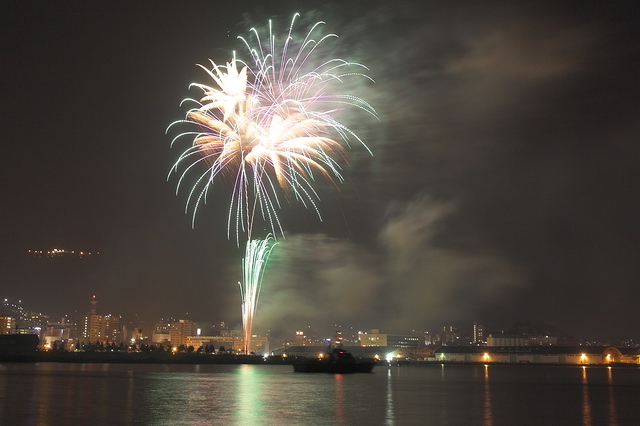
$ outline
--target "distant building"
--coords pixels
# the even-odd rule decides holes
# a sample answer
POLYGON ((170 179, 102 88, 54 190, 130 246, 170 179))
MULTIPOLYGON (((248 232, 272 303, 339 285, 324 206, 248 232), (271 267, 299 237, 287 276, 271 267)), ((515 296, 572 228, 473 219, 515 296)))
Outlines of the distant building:
POLYGON ((44 315, 26 310, 22 305, 22 301, 12 302, 4 298, 2 306, 0 309, 0 315, 6 317, 4 326, 0 326, 0 334, 6 333, 6 322, 11 317, 11 329, 10 334, 36 334, 40 335, 46 325, 48 317, 44 315))
MULTIPOLYGON (((128 342, 129 344, 133 345, 137 345, 138 343, 142 344, 145 339, 142 328, 133 328, 130 335, 128 342)), ((168 341, 168 336, 167 339, 168 341)))
POLYGON ((49 322, 43 332, 42 340, 41 342, 44 349, 52 349, 56 347, 60 349, 68 349, 67 345, 71 340, 73 325, 71 324, 63 318, 60 322, 49 322))
MULTIPOLYGON (((244 336, 235 336, 228 335, 224 336, 187 336, 185 346, 192 346, 196 349, 209 345, 218 350, 223 346, 227 351, 231 350, 235 352, 240 353, 244 351, 244 336)), ((256 335, 252 336, 252 347, 256 348, 252 351, 258 354, 269 354, 269 343, 268 338, 256 335)))
POLYGON ((172 318, 162 318, 156 323, 152 332, 152 337, 151 339, 153 343, 166 343, 170 342, 170 335, 171 323, 175 322, 176 320, 172 318))
POLYGON ((167 329, 167 332, 155 331, 153 332, 152 337, 152 342, 155 343, 166 343, 170 342, 171 336, 167 329))
POLYGON ((224 335, 225 332, 228 332, 229 328, 224 321, 220 321, 215 323, 210 327, 210 332, 205 334, 215 336, 224 335))
POLYGON ((314 338, 306 335, 304 331, 298 330, 300 331, 296 331, 295 341, 295 345, 298 346, 310 346, 316 344, 316 342, 314 338))
POLYGON ((503 346, 497 347, 457 346, 444 346, 437 349, 434 355, 435 361, 452 362, 504 363, 578 364, 596 364, 627 363, 640 364, 640 348, 621 348, 598 346, 503 346))
POLYGON ((0 334, 10 334, 15 333, 15 326, 16 322, 14 317, 8 316, 0 316, 0 334))
POLYGON ((456 327, 449 325, 451 326, 443 326, 440 334, 436 336, 436 341, 443 345, 459 344, 460 336, 456 327))
POLYGON ((387 334, 379 332, 381 330, 374 329, 367 333, 361 333, 359 336, 361 346, 387 346, 387 334))
POLYGON ((86 314, 86 315, 79 317, 76 323, 76 337, 79 344, 85 343, 85 344, 105 341, 105 334, 103 318, 101 315, 86 314))
POLYGON ((104 334, 106 342, 111 342, 120 343, 123 341, 122 337, 122 333, 120 330, 120 318, 109 314, 103 317, 104 325, 105 329, 104 334))
POLYGON ((527 340, 525 336, 521 335, 516 335, 500 334, 496 336, 490 334, 487 339, 487 346, 492 347, 496 347, 507 346, 512 347, 527 346, 527 340))
POLYGON ((529 336, 527 339, 527 346, 544 345, 557 345, 558 343, 558 337, 554 336, 546 335, 542 336, 529 336))
POLYGON ((418 331, 417 333, 420 337, 420 346, 428 346, 434 344, 434 337, 433 335, 430 331, 427 330, 423 331, 418 331))
POLYGON ((476 322, 474 322, 473 325, 473 338, 472 343, 477 344, 485 343, 484 329, 483 325, 476 322))
POLYGON ((416 334, 395 334, 383 333, 378 329, 374 329, 367 333, 361 333, 359 336, 361 346, 389 346, 398 348, 399 347, 415 347, 420 345, 422 339, 416 334))
POLYGON ((188 320, 179 320, 171 323, 170 329, 169 331, 171 344, 175 346, 186 345, 188 337, 195 335, 195 322, 188 320))
POLYGON ((122 343, 122 336, 119 330, 120 318, 112 315, 97 315, 97 300, 94 294, 90 301, 90 309, 89 313, 78 318, 76 322, 76 339, 78 345, 100 342, 107 343, 122 343))

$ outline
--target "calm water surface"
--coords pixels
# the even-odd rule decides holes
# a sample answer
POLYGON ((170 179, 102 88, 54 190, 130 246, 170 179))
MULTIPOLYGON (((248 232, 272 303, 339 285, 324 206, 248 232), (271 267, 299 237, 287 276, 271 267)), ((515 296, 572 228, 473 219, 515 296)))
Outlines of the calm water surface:
POLYGON ((557 366, 457 365, 417 365, 397 367, 375 367, 373 374, 335 375, 294 373, 291 366, 247 365, 170 365, 18 363, 0 365, 0 425, 93 425, 114 424, 189 425, 252 425, 256 424, 293 425, 413 425, 640 425, 640 368, 557 366))

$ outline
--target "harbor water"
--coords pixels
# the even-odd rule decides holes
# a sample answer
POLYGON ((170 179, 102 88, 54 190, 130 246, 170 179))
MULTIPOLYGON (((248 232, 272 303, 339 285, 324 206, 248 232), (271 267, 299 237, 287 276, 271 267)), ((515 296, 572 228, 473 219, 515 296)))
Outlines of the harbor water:
POLYGON ((116 364, 0 363, 0 425, 148 424, 153 425, 414 425, 640 425, 640 367, 514 365, 470 365, 440 364, 389 366, 377 366, 372 373, 347 375, 295 373, 290 365, 172 365, 116 364))

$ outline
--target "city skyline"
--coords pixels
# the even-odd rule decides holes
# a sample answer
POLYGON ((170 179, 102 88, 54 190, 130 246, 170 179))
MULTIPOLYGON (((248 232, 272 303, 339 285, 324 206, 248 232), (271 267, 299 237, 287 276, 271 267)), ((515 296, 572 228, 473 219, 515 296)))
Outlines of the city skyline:
POLYGON ((638 80, 640 43, 632 34, 639 14, 630 3, 585 2, 578 11, 549 1, 535 6, 463 1, 454 5, 405 0, 391 3, 354 1, 346 5, 277 1, 267 10, 258 4, 229 5, 223 11, 207 2, 143 2, 124 7, 76 3, 45 5, 5 2, 0 5, 0 54, 5 60, 1 107, 2 230, 0 236, 0 287, 8 298, 28 300, 41 311, 71 311, 91 294, 100 294, 103 306, 120 309, 119 315, 158 318, 170 313, 241 321, 236 241, 226 239, 226 210, 217 208, 215 193, 193 228, 182 197, 175 197, 175 182, 165 180, 179 152, 169 147, 168 125, 183 114, 178 103, 190 83, 204 76, 195 64, 224 59, 239 45, 235 37, 273 17, 285 25, 294 13, 327 23, 327 29, 340 35, 335 54, 367 65, 376 84, 361 95, 377 109, 380 123, 355 123, 374 155, 354 146, 340 189, 319 187, 324 222, 298 207, 283 212, 288 237, 273 250, 255 326, 276 330, 289 324, 336 319, 342 323, 391 324, 470 323, 479 318, 488 326, 522 320, 557 324, 574 336, 640 340, 636 302, 640 297, 638 168, 640 164, 638 80), (28 256, 28 250, 100 252, 83 258, 28 256))
MULTIPOLYGON (((420 336, 425 339, 419 346, 460 345, 465 346, 486 344, 491 340, 519 341, 521 347, 526 340, 528 345, 610 345, 636 347, 640 344, 632 338, 617 340, 610 337, 595 339, 590 336, 574 336, 568 333, 560 326, 543 322, 534 323, 528 320, 515 320, 510 323, 497 325, 488 329, 480 322, 447 324, 443 323, 434 323, 428 326, 394 329, 380 323, 355 325, 343 323, 330 325, 322 322, 297 327, 293 325, 272 335, 271 330, 253 336, 269 341, 277 346, 286 342, 305 341, 302 345, 319 345, 338 333, 344 335, 346 344, 360 342, 364 346, 372 346, 371 340, 363 339, 364 335, 379 335, 410 336, 420 336)), ((129 341, 128 335, 136 336, 147 344, 158 333, 168 333, 172 324, 190 323, 192 337, 203 338, 207 336, 234 336, 238 339, 245 339, 242 324, 229 325, 225 319, 195 318, 185 315, 166 315, 157 318, 141 320, 123 317, 115 311, 104 311, 99 308, 99 298, 94 294, 84 302, 86 310, 78 309, 71 315, 32 310, 24 306, 23 300, 13 301, 5 298, 0 309, 0 319, 11 318, 12 330, 4 330, 4 334, 10 333, 45 334, 44 330, 61 326, 77 330, 70 335, 74 345, 80 343, 89 344, 129 341), (89 323, 95 329, 94 333, 120 337, 87 339, 89 323), (167 331, 157 331, 161 324, 167 331), (116 326, 108 326, 109 320, 116 326)), ((190 334, 181 332, 185 336, 190 334)))

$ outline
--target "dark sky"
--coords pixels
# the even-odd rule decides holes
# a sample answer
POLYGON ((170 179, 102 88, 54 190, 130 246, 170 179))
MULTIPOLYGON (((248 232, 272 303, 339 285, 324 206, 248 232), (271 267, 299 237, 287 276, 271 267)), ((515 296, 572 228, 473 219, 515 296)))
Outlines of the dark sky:
POLYGON ((186 193, 175 194, 176 176, 166 180, 171 166, 186 144, 171 148, 166 126, 185 115, 180 100, 198 94, 188 89, 190 82, 209 82, 197 65, 211 59, 224 64, 240 46, 235 37, 274 18, 283 31, 296 10, 306 19, 327 21, 326 31, 341 35, 331 46, 340 57, 366 64, 377 84, 348 88, 375 106, 381 120, 344 115, 345 123, 365 138, 374 157, 354 145, 340 191, 321 188, 323 223, 298 206, 284 206, 281 215, 288 237, 275 248, 265 279, 256 328, 282 330, 305 325, 346 324, 361 328, 431 328, 450 323, 463 328, 478 320, 494 331, 522 320, 553 324, 579 338, 640 340, 640 225, 640 146, 640 44, 637 6, 625 1, 583 2, 576 9, 549 1, 519 6, 509 2, 431 2, 401 0, 336 2, 274 1, 269 8, 244 2, 193 1, 105 2, 40 2, 6 1, 0 2, 0 127, 1 133, 0 296, 23 300, 26 306, 52 315, 85 312, 90 294, 98 294, 100 311, 149 320, 170 316, 239 324, 240 249, 227 239, 225 188, 199 212, 195 230, 185 209, 186 193), (100 257, 81 261, 32 259, 26 251, 55 249, 99 251, 100 257))

